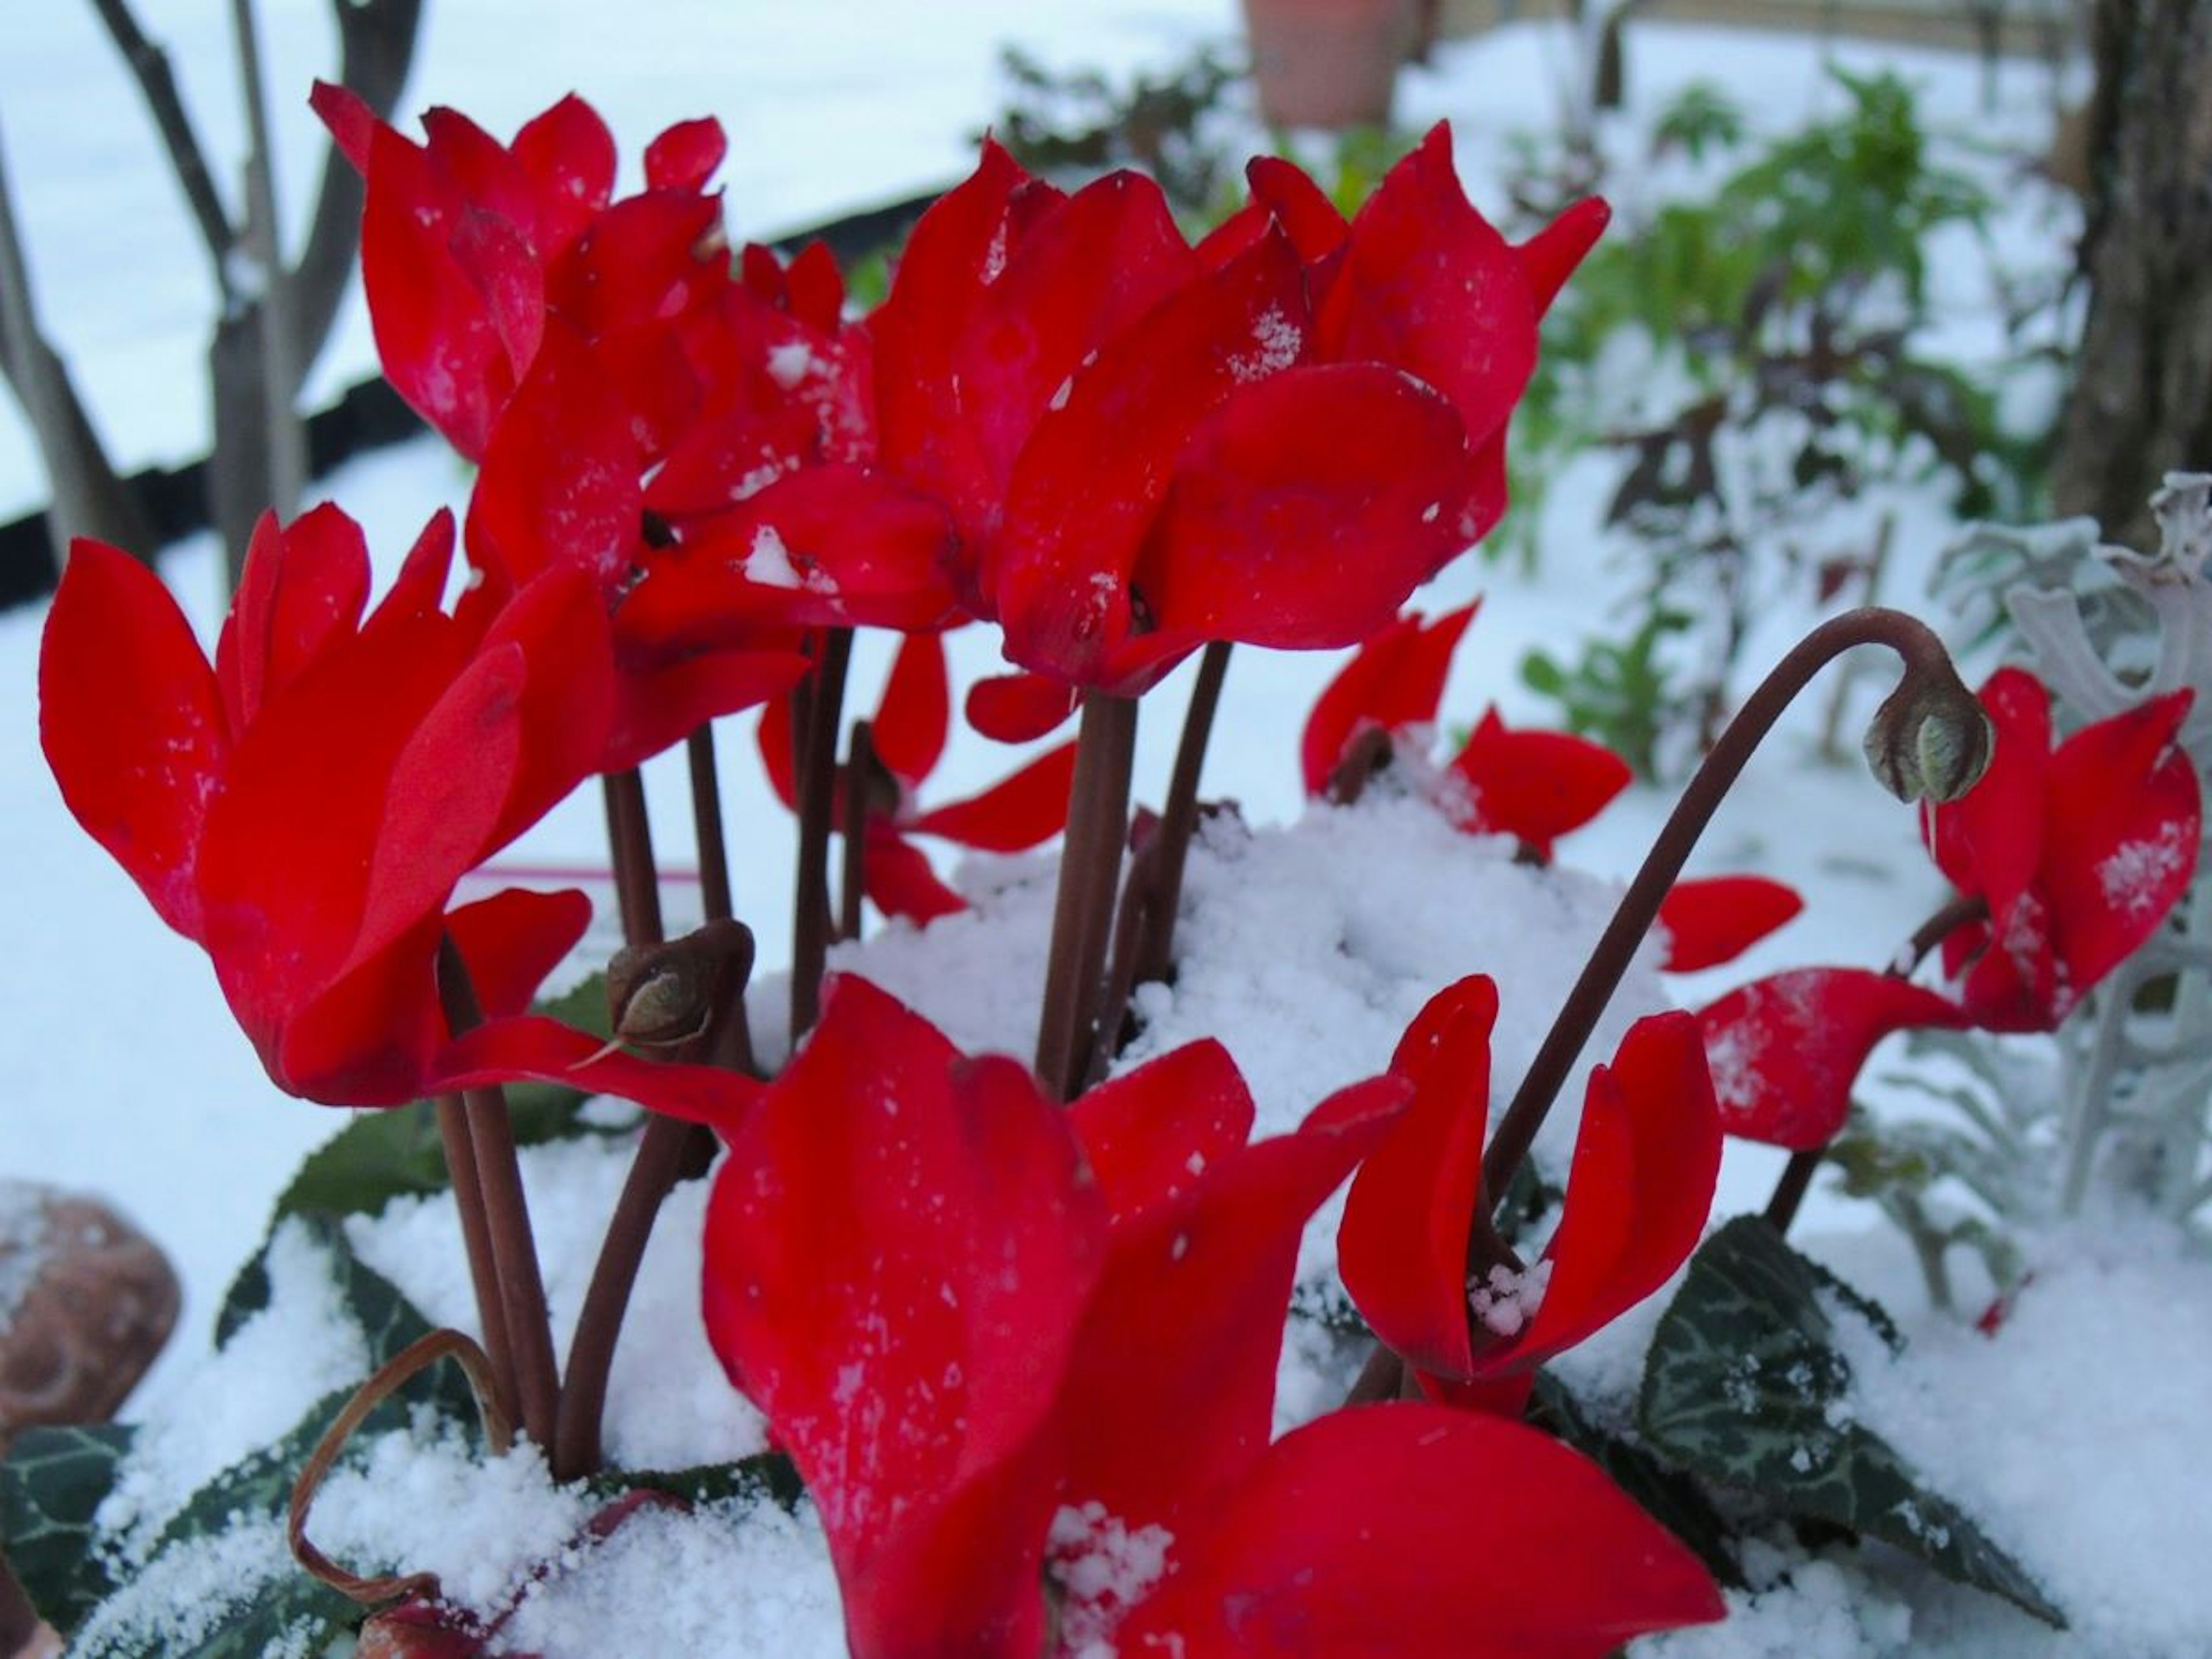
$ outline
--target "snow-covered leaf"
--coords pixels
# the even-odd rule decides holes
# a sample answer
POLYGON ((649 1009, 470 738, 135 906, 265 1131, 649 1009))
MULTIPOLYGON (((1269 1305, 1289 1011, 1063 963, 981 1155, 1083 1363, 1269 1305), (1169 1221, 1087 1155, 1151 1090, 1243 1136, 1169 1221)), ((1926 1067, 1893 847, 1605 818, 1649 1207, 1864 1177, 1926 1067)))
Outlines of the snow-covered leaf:
POLYGON ((1894 1329, 1877 1309, 1796 1252, 1759 1217, 1740 1217, 1717 1231, 1694 1256, 1682 1287, 1660 1322, 1649 1357, 1638 1408, 1638 1429, 1652 1446, 1705 1479, 1756 1492, 1793 1516, 1819 1518, 1881 1539, 1954 1579, 2000 1595, 2056 1628, 2066 1628, 2066 1618, 2020 1565, 1992 1542, 1958 1505, 1930 1490, 1898 1453, 1851 1413, 1851 1366, 1836 1343, 1838 1316, 1863 1318, 1892 1349, 1899 1346, 1894 1329))
POLYGON ((104 1425, 27 1428, 15 1436, 4 1463, 0 1463, 0 1548, 42 1619, 66 1634, 114 1586, 100 1557, 92 1547, 94 1516, 113 1485, 118 1467, 129 1450, 137 1430, 131 1425, 104 1425))

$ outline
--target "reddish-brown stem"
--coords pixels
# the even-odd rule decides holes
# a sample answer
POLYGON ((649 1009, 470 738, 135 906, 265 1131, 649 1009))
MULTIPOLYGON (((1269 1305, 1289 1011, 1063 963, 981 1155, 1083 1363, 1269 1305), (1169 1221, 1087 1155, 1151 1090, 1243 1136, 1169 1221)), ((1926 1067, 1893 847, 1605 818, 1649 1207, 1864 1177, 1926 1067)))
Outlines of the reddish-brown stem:
POLYGON ((847 782, 842 830, 843 854, 840 885, 839 935, 844 939, 858 939, 862 930, 866 871, 866 828, 871 803, 871 782, 876 771, 871 722, 860 720, 851 728, 845 772, 847 782))
POLYGON ((633 769, 603 775, 602 782, 619 912, 626 939, 660 939, 663 923, 647 805, 641 773, 633 769))
MULTIPOLYGON (((710 1132, 672 1118, 648 1114, 632 1164, 607 1226, 571 1342, 560 1403, 553 1462, 565 1479, 589 1474, 602 1462, 601 1432, 607 1383, 626 1312, 659 1211, 710 1132)), ((751 1058, 744 997, 754 954, 751 936, 741 925, 724 918, 671 948, 696 948, 715 957, 715 1005, 705 1033, 675 1054, 678 1060, 745 1070, 751 1058)))
MULTIPOLYGON (((506 1334, 516 1376, 515 1398, 526 1433, 550 1455, 556 1425, 559 1392, 545 1294, 505 1096, 496 1086, 466 1091, 463 1097, 475 1153, 477 1174, 505 1317, 506 1334)), ((448 1026, 457 1036, 482 1024, 482 1012, 465 962, 449 934, 441 940, 438 966, 439 987, 448 1026)))
MULTIPOLYGON (((1987 919, 1987 902, 1979 896, 1961 896, 1953 899, 1917 928, 1887 971, 1891 977, 1907 978, 1936 947, 1957 929, 1987 919)), ((1778 1234, 1787 1234, 1826 1151, 1825 1146, 1792 1152, 1764 1212, 1764 1218, 1778 1234)))
POLYGON ((506 1314, 477 1164, 475 1146, 464 1101, 459 1094, 446 1094, 436 1098, 436 1119, 445 1154, 485 1349, 503 1407, 512 1417, 517 1380, 507 1330, 506 1314))
POLYGON ((733 898, 719 788, 719 779, 712 722, 704 723, 686 740, 696 838, 698 853, 703 920, 709 921, 730 919, 733 914, 733 898))
POLYGON ((1903 691, 1927 681, 1972 708, 1940 640, 1925 625, 1899 611, 1871 608, 1855 611, 1822 623, 1798 643, 1744 702, 1694 775, 1634 878, 1547 1036, 1492 1139, 1485 1158, 1482 1186, 1486 1199, 1507 1191, 1560 1087, 1706 825, 1753 754, 1786 708, 1824 665, 1849 648, 1865 644, 1886 644, 1905 660, 1903 691))
MULTIPOLYGON (((1158 861, 1148 907, 1151 912, 1136 961, 1136 979, 1140 982, 1164 979, 1173 964, 1173 940, 1189 844, 1197 826, 1199 788, 1212 728, 1232 651, 1231 641, 1211 642, 1201 654, 1156 841, 1158 861)), ((1119 1024, 1121 1009, 1106 1010, 1106 1029, 1119 1024)))
POLYGON ((1137 700, 1090 690, 1085 696, 1041 1014, 1036 1070, 1041 1085, 1057 1099, 1066 1100, 1085 1073, 1097 1030, 1109 937, 1124 845, 1137 724, 1137 700))
POLYGON ((794 1047, 816 1020, 831 921, 828 883, 829 844, 834 813, 837 741, 853 635, 850 629, 832 629, 823 632, 822 654, 811 678, 804 736, 796 757, 799 799, 799 835, 794 895, 789 1038, 794 1047))

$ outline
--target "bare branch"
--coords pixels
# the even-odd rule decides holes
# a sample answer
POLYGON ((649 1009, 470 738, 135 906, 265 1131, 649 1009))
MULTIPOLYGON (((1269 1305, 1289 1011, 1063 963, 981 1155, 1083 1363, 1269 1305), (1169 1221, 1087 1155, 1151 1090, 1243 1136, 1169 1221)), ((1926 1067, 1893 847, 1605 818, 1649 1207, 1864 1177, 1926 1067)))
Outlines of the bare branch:
POLYGON ((124 0, 93 0, 93 4, 139 83, 167 149, 173 171, 196 221, 215 269, 219 288, 228 295, 223 263, 235 236, 217 194, 202 149, 181 103, 166 53, 146 37, 124 0))

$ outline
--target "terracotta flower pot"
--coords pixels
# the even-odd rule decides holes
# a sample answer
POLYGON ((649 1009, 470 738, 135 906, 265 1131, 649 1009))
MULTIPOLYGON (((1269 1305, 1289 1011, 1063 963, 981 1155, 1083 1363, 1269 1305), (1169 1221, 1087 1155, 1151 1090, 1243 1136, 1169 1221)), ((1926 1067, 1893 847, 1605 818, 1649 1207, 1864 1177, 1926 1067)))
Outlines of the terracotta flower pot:
POLYGON ((1420 29, 1421 0, 1243 0, 1261 115, 1271 125, 1334 128, 1388 124, 1398 70, 1413 48, 1420 29))

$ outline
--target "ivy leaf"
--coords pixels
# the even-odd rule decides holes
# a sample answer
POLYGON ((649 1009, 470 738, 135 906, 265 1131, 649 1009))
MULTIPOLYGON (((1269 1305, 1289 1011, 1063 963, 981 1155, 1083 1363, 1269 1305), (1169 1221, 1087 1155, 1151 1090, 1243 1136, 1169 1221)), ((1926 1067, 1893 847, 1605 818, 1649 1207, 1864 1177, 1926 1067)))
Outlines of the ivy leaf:
POLYGON ((1608 1434, 1592 1421, 1555 1375, 1547 1370, 1538 1373, 1528 1415, 1530 1422, 1595 1462, 1636 1503, 1697 1554, 1717 1581, 1728 1588, 1743 1588, 1745 1581, 1730 1548, 1731 1528, 1694 1480, 1680 1470, 1670 1468, 1635 1441, 1608 1434))
POLYGON ((1793 1516, 1822 1520, 1881 1539, 1954 1579, 2000 1595, 2056 1628, 2066 1628, 2065 1617, 2021 1566, 1995 1545, 1957 1504, 1930 1490, 1896 1450, 1848 1413, 1852 1369, 1835 1344, 1836 1325, 1825 1296, 1867 1320, 1893 1350, 1900 1346, 1894 1328, 1879 1309, 1790 1249, 1762 1218, 1741 1216, 1719 1230, 1694 1256, 1682 1286, 1662 1318, 1648 1358, 1638 1410, 1638 1430, 1653 1448, 1705 1479, 1752 1489, 1793 1516))
POLYGON ((94 1547, 94 1516, 112 1489, 118 1465, 130 1449, 136 1430, 129 1425, 106 1424, 98 1425, 27 1428, 16 1435, 0 1472, 0 1538, 3 1538, 5 1556, 41 1618, 66 1635, 94 1606, 117 1587, 94 1547))

